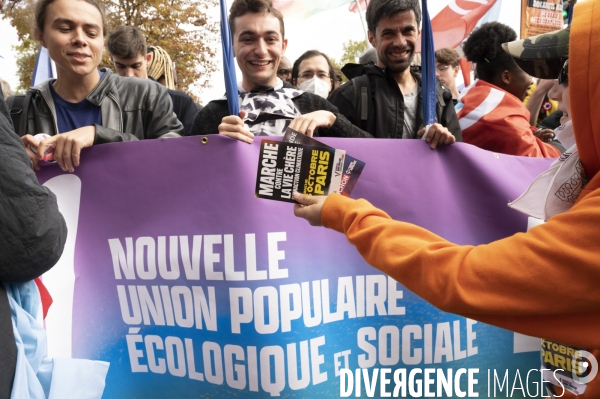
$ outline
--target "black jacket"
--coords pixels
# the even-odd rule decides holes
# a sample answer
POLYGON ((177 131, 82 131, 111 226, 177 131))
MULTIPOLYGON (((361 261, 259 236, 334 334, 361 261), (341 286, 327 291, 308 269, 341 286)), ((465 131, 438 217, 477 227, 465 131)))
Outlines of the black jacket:
POLYGON ((198 109, 192 98, 186 93, 179 91, 168 89, 168 93, 171 98, 174 112, 179 120, 183 125, 183 133, 180 135, 186 136, 190 135, 195 115, 198 113, 198 109))
MULTIPOLYGON (((353 79, 336 89, 328 98, 350 122, 368 132, 376 138, 401 138, 404 126, 404 98, 394 78, 388 71, 371 64, 363 66, 353 65, 344 67, 344 72, 353 79), (360 82, 361 75, 367 75, 369 84, 367 88, 368 112, 365 123, 361 121, 361 110, 357 104, 357 94, 355 90, 355 82, 360 82)), ((462 141, 462 135, 452 100, 451 93, 441 85, 438 80, 437 85, 436 118, 438 122, 449 130, 455 137, 457 141, 462 141)), ((412 67, 411 72, 418 84, 417 117, 417 130, 424 126, 423 119, 421 84, 421 75, 419 69, 412 67)), ((359 88, 361 83, 356 83, 359 88)))
MULTIPOLYGON (((195 116, 199 110, 197 106, 189 95, 183 92, 170 89, 166 89, 172 101, 173 110, 178 120, 183 124, 183 129, 182 136, 189 136, 195 116)), ((159 84, 156 80, 151 77, 147 78, 159 84)))
POLYGON ((58 210, 56 199, 53 193, 48 189, 39 185, 22 142, 13 130, 8 109, 0 93, 0 399, 10 398, 17 354, 7 294, 1 282, 21 282, 30 280, 42 274, 53 266, 61 256, 67 235, 66 223, 58 210))
MULTIPOLYGON (((295 105, 302 115, 319 110, 324 110, 332 112, 336 116, 336 120, 332 127, 328 129, 319 129, 314 136, 329 137, 341 137, 372 138, 372 136, 358 128, 341 115, 338 109, 325 99, 317 95, 306 92, 292 100, 295 105)), ((228 110, 227 103, 228 102, 224 99, 210 101, 196 116, 192 128, 192 135, 197 135, 218 134, 218 127, 223 118, 230 115, 228 110)), ((284 83, 284 87, 293 88, 289 83, 284 83)))

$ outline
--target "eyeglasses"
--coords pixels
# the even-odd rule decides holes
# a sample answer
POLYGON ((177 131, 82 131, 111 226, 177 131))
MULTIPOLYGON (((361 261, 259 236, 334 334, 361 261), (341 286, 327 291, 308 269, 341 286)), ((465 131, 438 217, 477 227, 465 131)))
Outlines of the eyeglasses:
POLYGON ((292 72, 291 69, 287 69, 281 68, 277 70, 277 74, 281 76, 290 76, 292 72))
POLYGON ((302 73, 299 75, 299 78, 308 80, 313 78, 315 75, 320 79, 324 79, 322 80, 328 79, 330 78, 329 74, 324 72, 319 72, 315 73, 311 71, 307 71, 302 73))
POLYGON ((561 69, 559 73, 558 79, 558 83, 560 84, 567 83, 568 81, 568 66, 569 60, 566 60, 561 69))

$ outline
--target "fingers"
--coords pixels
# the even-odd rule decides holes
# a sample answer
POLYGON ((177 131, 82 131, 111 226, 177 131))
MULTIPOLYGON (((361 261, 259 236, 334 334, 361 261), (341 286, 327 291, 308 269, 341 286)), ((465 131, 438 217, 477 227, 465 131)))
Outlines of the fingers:
POLYGON ((315 196, 309 196, 298 192, 294 192, 293 194, 293 198, 303 206, 308 206, 317 203, 317 200, 315 196))
MULTIPOLYGON (((243 120, 237 116, 232 115, 223 118, 221 123, 218 128, 220 134, 242 141, 249 143, 253 142, 254 135, 250 131, 244 124, 243 120)), ((245 116, 246 112, 244 111, 240 111, 240 116, 245 116)))
POLYGON ((448 134, 444 136, 445 138, 444 142, 443 143, 440 139, 440 144, 448 145, 452 144, 456 142, 456 139, 449 131, 448 134))
POLYGON ((22 136, 21 139, 25 146, 26 147, 32 146, 36 148, 37 148, 40 141, 31 135, 29 134, 22 136))
POLYGON ((420 129, 417 133, 418 137, 423 137, 426 131, 427 131, 427 136, 425 137, 425 141, 430 144, 430 148, 433 149, 437 148, 440 145, 446 145, 453 144, 456 140, 454 136, 448 131, 448 129, 437 123, 430 125, 428 132, 426 127, 420 129))
POLYGON ((295 119, 290 123, 289 127, 297 131, 310 137, 313 137, 314 132, 318 127, 316 121, 310 118, 306 118, 302 116, 295 119))
POLYGON ((322 128, 329 128, 335 123, 336 117, 332 112, 322 110, 309 113, 296 118, 290 123, 289 127, 301 133, 312 137, 317 129, 322 128))
POLYGON ((303 127, 305 120, 304 115, 300 117, 296 118, 290 123, 289 128, 290 128, 297 131, 302 134, 305 134, 305 131, 303 127))
POLYGON ((44 155, 48 149, 50 147, 54 145, 61 138, 60 135, 56 135, 49 138, 45 139, 40 142, 39 142, 37 151, 39 159, 43 159, 44 155))
MULTIPOLYGON (((63 140, 57 140, 55 149, 54 154, 55 161, 57 162, 59 166, 63 171, 67 171, 68 170, 65 165, 64 156, 64 151, 65 141, 63 140)), ((53 137, 57 137, 59 136, 55 136, 53 137)))
POLYGON ((438 126, 434 125, 430 128, 426 141, 430 143, 430 147, 431 149, 435 149, 438 145, 443 134, 441 130, 436 127, 438 126))
POLYGON ((543 128, 545 129, 538 129, 534 134, 535 136, 544 142, 548 142, 552 140, 554 137, 554 131, 551 129, 543 128))
POLYGON ((312 226, 321 226, 321 213, 323 205, 327 197, 323 196, 308 196, 294 191, 293 198, 301 204, 294 205, 294 212, 295 216, 306 219, 312 226))
POLYGON ((252 143, 254 135, 250 132, 248 128, 230 125, 225 125, 225 127, 222 123, 219 127, 219 134, 239 140, 248 143, 252 143))
POLYGON ((61 134, 42 141, 40 145, 40 149, 46 149, 51 145, 55 143, 54 158, 63 171, 74 172, 74 168, 80 165, 80 153, 82 148, 84 147, 82 143, 73 136, 66 134, 61 134))
POLYGON ((40 170, 39 159, 37 154, 32 151, 29 147, 30 146, 26 146, 25 148, 28 156, 30 160, 32 168, 35 172, 40 170))

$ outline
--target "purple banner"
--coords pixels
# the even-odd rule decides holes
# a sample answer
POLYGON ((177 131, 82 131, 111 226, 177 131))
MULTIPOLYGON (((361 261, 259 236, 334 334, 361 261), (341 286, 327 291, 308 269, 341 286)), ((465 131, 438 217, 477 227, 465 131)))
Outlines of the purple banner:
MULTIPOLYGON (((72 176, 62 173, 56 165, 45 166, 38 178, 56 193, 71 234, 62 260, 44 279, 55 299, 47 320, 50 354, 110 361, 104 398, 227 397, 340 397, 340 369, 382 368, 411 370, 415 368, 480 369, 473 389, 485 398, 489 369, 526 371, 539 366, 539 341, 532 346, 526 337, 439 311, 365 263, 342 235, 323 228, 311 228, 305 221, 294 217, 291 204, 254 198, 254 192, 260 140, 251 145, 218 136, 209 136, 206 145, 198 137, 106 144, 83 150, 81 165, 72 176)), ((420 140, 321 139, 367 163, 352 196, 366 198, 394 218, 418 224, 458 244, 485 244, 527 229, 528 219, 505 205, 520 195, 537 174, 545 170, 551 161, 490 153, 463 143, 433 151, 420 140)), ((468 382, 466 374, 455 384, 466 389, 468 382)))

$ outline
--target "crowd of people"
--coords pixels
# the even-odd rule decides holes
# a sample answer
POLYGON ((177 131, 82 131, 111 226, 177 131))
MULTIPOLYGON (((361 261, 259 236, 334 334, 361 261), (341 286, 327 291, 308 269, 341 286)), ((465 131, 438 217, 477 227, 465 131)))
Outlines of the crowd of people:
MULTIPOLYGON (((513 29, 496 21, 476 27, 461 47, 465 56, 475 67, 476 82, 459 90, 455 80, 461 70, 459 54, 451 48, 436 51, 435 123, 424 126, 421 72, 415 52, 420 35, 421 11, 418 0, 370 0, 366 14, 370 47, 357 63, 336 70, 326 53, 310 49, 292 62, 284 56, 288 45, 282 14, 267 0, 233 0, 229 16, 234 54, 243 78, 238 83, 239 115, 229 115, 226 98, 214 99, 202 107, 177 88, 177 78, 172 60, 162 47, 149 45, 136 27, 120 26, 109 33, 103 9, 93 0, 37 0, 34 35, 56 64, 57 77, 31 88, 23 100, 9 109, 0 94, 0 163, 1 241, 11 244, 0 250, 0 282, 30 280, 51 267, 61 254, 67 232, 52 192, 38 185, 34 174, 49 148, 61 169, 72 173, 81 163, 81 149, 104 143, 196 135, 219 134, 251 144, 255 136, 282 136, 289 127, 309 136, 388 139, 424 139, 432 149, 462 141, 493 152, 520 156, 558 158, 553 165, 557 176, 580 176, 582 184, 573 203, 555 205, 552 198, 539 195, 526 203, 538 202, 547 223, 525 233, 482 247, 457 246, 421 228, 401 222, 389 223, 389 216, 367 203, 338 196, 315 198, 297 195, 296 215, 345 233, 369 263, 394 277, 405 286, 442 309, 513 330, 590 350, 600 347, 599 255, 596 242, 600 239, 600 177, 600 135, 592 108, 597 94, 593 89, 600 77, 591 61, 600 47, 597 30, 591 22, 598 12, 585 0, 577 8, 572 28, 519 41, 513 29), (553 290, 543 283, 549 279, 570 282, 571 295, 564 295, 560 305, 552 304, 553 290), (552 121, 538 118, 543 104, 550 99, 558 102, 552 121), (116 73, 100 66, 105 42, 116 73), (568 159, 578 159, 580 167, 564 171, 568 159), (432 280, 431 272, 447 277, 432 280), (348 81, 342 84, 342 71, 348 81)), ((10 315, 0 283, 0 398, 10 391, 14 369, 10 315)), ((517 199, 511 206, 526 212, 536 212, 517 199)), ((586 396, 600 395, 600 385, 590 384, 586 396)))

